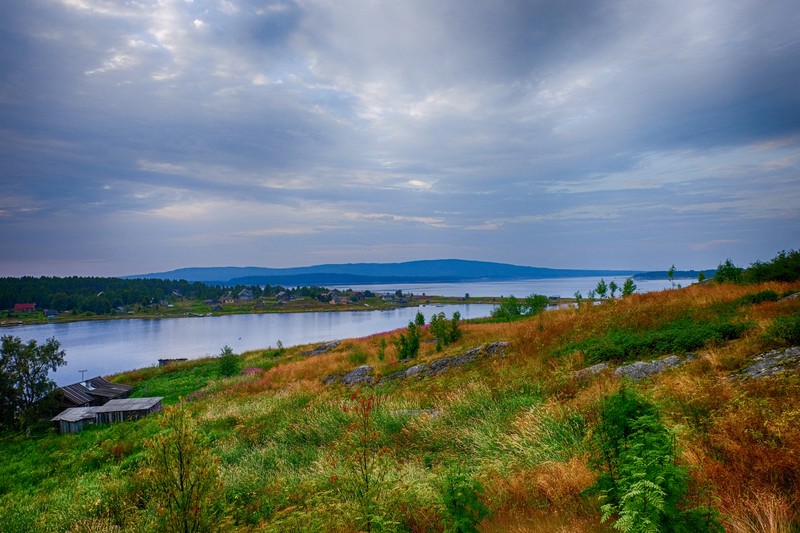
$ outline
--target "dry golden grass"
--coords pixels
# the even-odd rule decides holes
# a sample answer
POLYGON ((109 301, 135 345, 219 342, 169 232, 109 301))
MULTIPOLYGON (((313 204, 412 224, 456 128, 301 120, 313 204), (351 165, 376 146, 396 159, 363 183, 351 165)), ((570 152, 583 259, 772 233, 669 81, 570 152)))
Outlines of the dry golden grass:
POLYGON ((785 496, 763 489, 759 489, 725 502, 723 509, 725 526, 729 533, 791 533, 798 520, 797 501, 789 501, 785 496))

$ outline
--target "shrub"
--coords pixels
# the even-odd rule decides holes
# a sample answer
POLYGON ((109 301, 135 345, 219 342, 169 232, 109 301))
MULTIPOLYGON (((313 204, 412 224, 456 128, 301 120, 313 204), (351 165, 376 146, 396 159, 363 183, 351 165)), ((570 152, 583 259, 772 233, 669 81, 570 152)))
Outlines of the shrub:
POLYGON ((795 314, 789 316, 777 317, 768 329, 768 335, 775 339, 791 344, 796 344, 800 343, 800 314, 795 314))
POLYGON ((459 327, 460 313, 454 312, 451 320, 447 320, 443 312, 438 314, 434 314, 431 318, 430 325, 430 330, 437 340, 437 351, 439 351, 445 346, 454 342, 460 338, 461 334, 459 327))
POLYGON ((483 503, 480 498, 484 491, 483 486, 476 480, 470 477, 461 466, 455 463, 450 463, 440 484, 440 496, 447 513, 443 518, 442 523, 445 533, 478 533, 477 525, 489 514, 489 510, 483 503))
POLYGON ((602 520, 615 519, 614 528, 627 533, 723 531, 713 509, 702 507, 683 511, 682 504, 689 491, 689 478, 687 468, 676 464, 673 434, 663 425, 657 407, 629 389, 624 388, 603 402, 600 413, 600 420, 593 435, 594 456, 591 465, 600 475, 588 492, 599 493, 602 499, 602 520))
POLYGON ((398 351, 398 359, 402 361, 404 360, 416 358, 419 352, 420 344, 420 335, 419 326, 414 322, 409 322, 406 334, 402 333, 393 341, 398 351))
POLYGON ((161 425, 164 431, 147 443, 148 455, 147 468, 141 473, 150 485, 153 497, 151 502, 155 507, 164 531, 198 532, 215 530, 220 522, 220 514, 213 504, 215 492, 220 487, 217 463, 204 444, 194 421, 184 406, 166 408, 161 425))
POLYGON ((218 359, 218 371, 221 376, 226 377, 234 376, 240 372, 241 364, 238 356, 234 354, 232 348, 226 345, 224 346, 218 359))

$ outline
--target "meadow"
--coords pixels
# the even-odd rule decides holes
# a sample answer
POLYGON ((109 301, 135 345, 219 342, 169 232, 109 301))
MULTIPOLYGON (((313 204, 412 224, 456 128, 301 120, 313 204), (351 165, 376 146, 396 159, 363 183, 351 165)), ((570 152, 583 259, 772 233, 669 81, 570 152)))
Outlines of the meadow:
POLYGON ((312 346, 252 351, 237 356, 234 373, 213 358, 123 373, 112 379, 135 386, 134 396, 164 396, 165 412, 133 422, 94 426, 76 435, 59 435, 45 424, 28 436, 7 434, 0 441, 0 531, 8 532, 225 531, 249 532, 456 531, 507 532, 699 531, 800 532, 800 370, 794 368, 769 377, 749 378, 741 372, 764 352, 800 344, 800 298, 786 298, 800 291, 799 282, 711 283, 602 301, 502 322, 461 322, 459 337, 444 346, 435 340, 428 324, 422 326, 419 355, 400 361, 394 341, 403 330, 346 341, 319 356, 304 355, 312 346), (324 380, 367 363, 378 378, 421 363, 451 356, 497 341, 509 342, 504 352, 435 374, 350 387, 324 380), (692 353, 686 363, 637 382, 615 376, 618 364, 692 353), (601 361, 610 366, 594 375, 575 372, 601 361))

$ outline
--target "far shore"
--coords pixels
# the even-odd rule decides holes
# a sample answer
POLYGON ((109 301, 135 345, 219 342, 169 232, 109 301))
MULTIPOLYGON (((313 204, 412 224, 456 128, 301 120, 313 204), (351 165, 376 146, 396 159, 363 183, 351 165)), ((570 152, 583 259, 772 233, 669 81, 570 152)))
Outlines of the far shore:
POLYGON ((50 324, 90 321, 138 319, 147 320, 173 318, 197 318, 244 314, 296 313, 315 312, 342 312, 388 310, 404 307, 414 307, 422 305, 439 305, 473 303, 478 304, 497 304, 503 297, 454 297, 430 295, 415 295, 393 300, 369 299, 369 301, 328 303, 305 298, 300 298, 286 302, 271 301, 261 302, 239 302, 225 305, 217 310, 200 302, 188 301, 179 302, 171 306, 162 306, 138 309, 134 311, 116 311, 110 314, 74 314, 70 312, 60 313, 56 316, 47 317, 41 312, 26 314, 21 313, 11 317, 0 319, 0 327, 11 327, 25 325, 50 324))

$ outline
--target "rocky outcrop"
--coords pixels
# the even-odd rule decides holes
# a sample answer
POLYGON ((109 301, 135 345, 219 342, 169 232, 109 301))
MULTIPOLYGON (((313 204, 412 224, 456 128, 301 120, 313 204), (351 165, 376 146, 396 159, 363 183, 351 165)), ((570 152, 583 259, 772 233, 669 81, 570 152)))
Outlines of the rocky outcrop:
POLYGON ((500 341, 480 346, 458 355, 442 358, 428 362, 418 364, 403 370, 398 371, 381 378, 380 383, 388 381, 401 380, 417 377, 420 378, 436 376, 441 374, 454 367, 462 366, 482 358, 496 356, 504 353, 510 343, 506 341, 500 341))
POLYGON ((772 376, 780 372, 789 371, 800 371, 800 346, 788 347, 790 348, 772 350, 758 355, 754 358, 753 363, 740 372, 740 376, 747 378, 760 378, 772 376))
POLYGON ((689 355, 683 358, 673 355, 661 359, 648 362, 638 361, 631 364, 618 367, 613 374, 618 377, 626 377, 635 381, 649 377, 658 374, 667 369, 676 367, 693 360, 693 356, 689 355))
MULTIPOLYGON (((456 355, 418 364, 403 370, 398 371, 380 378, 377 383, 415 378, 421 378, 439 375, 455 367, 464 365, 482 358, 498 356, 505 352, 510 343, 506 341, 499 341, 477 347, 461 354, 456 355)), ((342 375, 330 375, 323 379, 324 384, 342 383, 349 386, 353 386, 365 384, 371 384, 375 383, 374 369, 368 365, 363 365, 342 375)))
MULTIPOLYGON (((624 377, 635 381, 653 376, 660 373, 669 368, 673 368, 681 365, 693 360, 695 356, 691 353, 687 353, 683 358, 675 355, 669 356, 662 359, 654 360, 648 362, 640 361, 617 367, 614 371, 614 376, 621 378, 624 377)), ((585 379, 593 376, 609 368, 609 363, 603 362, 574 372, 573 376, 578 379, 585 379)))
POLYGON ((330 342, 324 343, 314 348, 314 349, 303 352, 302 355, 307 356, 317 356, 325 353, 338 347, 341 341, 332 341, 330 342))

